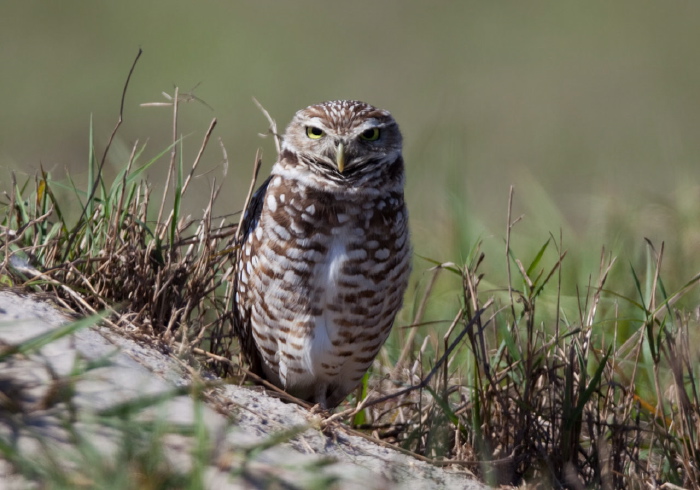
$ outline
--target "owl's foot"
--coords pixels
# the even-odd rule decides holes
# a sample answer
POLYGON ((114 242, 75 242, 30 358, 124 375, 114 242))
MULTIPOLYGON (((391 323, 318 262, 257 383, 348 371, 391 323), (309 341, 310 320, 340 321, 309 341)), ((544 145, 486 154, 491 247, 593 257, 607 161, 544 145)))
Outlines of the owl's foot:
POLYGON ((333 412, 324 407, 320 404, 316 404, 309 409, 309 414, 312 415, 319 415, 325 418, 331 415, 332 413, 333 412))

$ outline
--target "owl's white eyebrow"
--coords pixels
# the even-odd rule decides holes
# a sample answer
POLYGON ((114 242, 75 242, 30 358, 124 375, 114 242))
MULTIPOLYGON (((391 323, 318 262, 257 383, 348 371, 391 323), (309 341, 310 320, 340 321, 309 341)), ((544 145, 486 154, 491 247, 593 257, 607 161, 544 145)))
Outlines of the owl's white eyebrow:
POLYGON ((310 124, 308 125, 316 126, 324 128, 326 127, 322 119, 318 117, 314 117, 314 118, 309 119, 308 123, 310 124))
POLYGON ((360 129, 373 128, 382 128, 386 127, 386 124, 379 121, 380 120, 374 119, 369 119, 363 123, 360 127, 360 129))

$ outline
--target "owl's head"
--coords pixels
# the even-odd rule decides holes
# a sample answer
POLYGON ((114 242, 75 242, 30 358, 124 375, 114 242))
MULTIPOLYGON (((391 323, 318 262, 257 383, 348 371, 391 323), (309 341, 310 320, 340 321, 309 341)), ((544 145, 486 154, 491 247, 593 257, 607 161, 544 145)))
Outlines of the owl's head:
POLYGON ((348 177, 376 170, 397 161, 401 157, 402 138, 398 125, 389 112, 359 101, 339 100, 313 105, 297 112, 287 128, 283 138, 282 149, 293 153, 299 161, 328 176, 336 178, 348 177))

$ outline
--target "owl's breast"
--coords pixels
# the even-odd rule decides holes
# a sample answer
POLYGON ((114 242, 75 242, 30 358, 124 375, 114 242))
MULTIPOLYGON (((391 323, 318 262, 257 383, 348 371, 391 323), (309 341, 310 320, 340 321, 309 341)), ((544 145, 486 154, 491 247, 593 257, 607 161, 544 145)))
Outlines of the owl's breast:
POLYGON ((330 374, 348 369, 364 372, 389 333, 394 317, 400 306, 410 270, 408 241, 404 218, 396 213, 391 217, 377 209, 377 202, 370 207, 360 204, 350 208, 336 207, 335 225, 323 233, 318 233, 314 236, 327 250, 322 260, 317 263, 309 279, 312 284, 313 298, 312 303, 317 306, 311 319, 313 326, 309 354, 315 366, 330 374))
POLYGON ((401 195, 392 195, 366 199, 349 196, 310 195, 310 191, 291 187, 273 179, 264 202, 259 224, 250 237, 255 259, 249 270, 255 298, 251 298, 251 316, 257 341, 269 376, 279 378, 283 387, 311 386, 321 378, 331 382, 356 383, 369 366, 388 335, 395 316, 401 305, 410 269, 407 218, 401 195))

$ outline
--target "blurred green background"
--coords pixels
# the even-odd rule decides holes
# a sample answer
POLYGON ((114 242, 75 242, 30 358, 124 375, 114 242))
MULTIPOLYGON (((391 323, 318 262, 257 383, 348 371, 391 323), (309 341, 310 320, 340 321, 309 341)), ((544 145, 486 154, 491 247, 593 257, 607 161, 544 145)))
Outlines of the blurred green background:
MULTIPOLYGON (((264 148, 264 175, 275 159, 273 141, 259 138, 268 124, 250 98, 257 97, 283 129, 296 110, 320 101, 341 98, 361 99, 391 111, 403 129, 408 173, 407 197, 411 211, 415 253, 437 259, 461 261, 479 237, 490 264, 502 263, 509 186, 515 185, 514 216, 524 215, 512 244, 526 255, 561 230, 577 281, 595 272, 602 245, 624 258, 643 248, 643 237, 667 244, 669 266, 690 276, 698 267, 700 193, 698 189, 700 141, 700 5, 696 2, 608 1, 462 2, 393 0, 345 2, 297 1, 15 1, 4 0, 0 7, 0 190, 8 189, 10 170, 30 177, 42 166, 60 180, 67 170, 79 181, 86 176, 89 117, 94 118, 96 144, 100 155, 116 121, 123 84, 139 46, 144 50, 128 90, 123 124, 106 173, 113 175, 124 165, 134 140, 148 141, 148 155, 154 155, 170 144, 171 116, 169 108, 140 107, 140 103, 165 101, 160 92, 187 91, 199 84, 194 93, 214 109, 197 102, 181 106, 180 131, 186 135, 185 154, 191 161, 213 116, 219 122, 187 204, 189 212, 198 217, 214 181, 223 182, 222 155, 217 139, 226 147, 230 164, 218 210, 222 215, 241 207, 257 147, 264 148)), ((167 158, 149 173, 153 183, 163 182, 167 158)), ((416 260, 417 272, 429 265, 416 260)))

